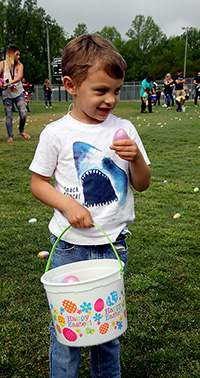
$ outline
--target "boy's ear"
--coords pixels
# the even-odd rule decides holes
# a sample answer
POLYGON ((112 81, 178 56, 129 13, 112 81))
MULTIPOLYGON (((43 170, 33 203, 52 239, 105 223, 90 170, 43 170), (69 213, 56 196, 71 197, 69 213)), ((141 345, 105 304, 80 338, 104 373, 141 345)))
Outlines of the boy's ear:
POLYGON ((68 76, 65 76, 62 81, 63 81, 63 84, 65 88, 69 94, 74 95, 76 94, 76 87, 74 82, 72 78, 68 76))

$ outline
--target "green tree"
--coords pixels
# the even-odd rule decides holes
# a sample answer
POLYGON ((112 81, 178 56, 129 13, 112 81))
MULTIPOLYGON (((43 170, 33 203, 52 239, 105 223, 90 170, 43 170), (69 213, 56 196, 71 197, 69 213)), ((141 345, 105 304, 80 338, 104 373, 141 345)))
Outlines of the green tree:
MULTIPOLYGON (((192 77, 196 76, 199 71, 200 63, 200 30, 194 28, 188 31, 188 42, 187 55, 186 76, 188 77, 192 77)), ((184 34, 184 35, 180 37, 183 37, 185 42, 186 35, 184 34)))
POLYGON ((132 78, 132 80, 139 79, 143 79, 146 75, 150 73, 150 66, 154 55, 158 50, 158 48, 163 41, 166 40, 166 36, 162 32, 159 26, 155 24, 155 23, 151 16, 149 16, 145 19, 144 15, 137 15, 132 22, 131 27, 126 34, 130 38, 132 42, 132 61, 133 67, 129 67, 129 72, 136 72, 136 66, 137 64, 140 68, 136 78, 132 78))
POLYGON ((117 40, 121 40, 121 36, 120 34, 114 26, 110 27, 105 26, 99 33, 100 34, 106 39, 113 43, 114 44, 117 40))
POLYGON ((5 56, 6 47, 5 44, 5 31, 6 21, 5 23, 6 17, 6 12, 5 1, 0 1, 0 60, 2 60, 5 56))
POLYGON ((0 9, 2 12, 0 16, 0 30, 2 31, 0 34, 0 46, 1 56, 4 57, 8 46, 14 44, 20 48, 21 52, 21 60, 24 65, 24 75, 28 81, 35 83, 35 84, 43 82, 48 75, 47 52, 47 28, 46 30, 47 20, 50 23, 49 28, 50 56, 51 61, 56 57, 61 57, 66 41, 64 30, 57 24, 56 20, 51 20, 50 16, 46 14, 44 8, 37 8, 37 0, 25 0, 23 6, 21 0, 7 0, 7 6, 5 1, 0 1, 0 9))
POLYGON ((83 34, 87 34, 88 33, 87 29, 86 24, 82 23, 82 24, 79 23, 76 27, 73 32, 74 33, 72 37, 72 38, 76 38, 81 35, 83 34))
POLYGON ((121 38, 121 34, 118 31, 115 26, 110 27, 106 26, 99 32, 97 32, 101 35, 106 39, 113 43, 113 44, 117 49, 124 58, 124 45, 125 41, 121 38))

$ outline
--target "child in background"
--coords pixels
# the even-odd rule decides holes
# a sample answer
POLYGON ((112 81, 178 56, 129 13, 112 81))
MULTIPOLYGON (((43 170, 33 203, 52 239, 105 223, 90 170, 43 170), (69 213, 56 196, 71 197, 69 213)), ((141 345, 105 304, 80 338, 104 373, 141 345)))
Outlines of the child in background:
POLYGON ((146 106, 148 106, 148 101, 151 101, 150 92, 149 88, 147 88, 144 93, 143 96, 143 104, 144 102, 143 109, 144 109, 143 113, 147 113, 145 109, 146 109, 146 106))
POLYGON ((176 110, 177 112, 180 111, 181 113, 182 109, 182 105, 183 105, 185 101, 189 99, 189 96, 187 95, 185 96, 178 96, 176 99, 176 104, 178 105, 176 110))
POLYGON ((29 102, 29 94, 27 90, 24 91, 25 100, 26 108, 28 113, 30 113, 29 104, 28 106, 29 102))
POLYGON ((156 94, 156 98, 155 105, 156 105, 157 101, 159 106, 160 106, 161 92, 160 87, 157 87, 156 94))
MULTIPOLYGON (((106 233, 117 249, 120 258, 127 266, 128 252, 125 237, 126 225, 134 220, 134 201, 131 183, 135 190, 140 191, 147 189, 150 183, 150 163, 138 133, 130 121, 120 119, 111 114, 119 101, 120 91, 123 85, 126 63, 113 45, 98 34, 83 35, 69 42, 65 48, 62 59, 62 71, 64 87, 73 98, 73 109, 61 119, 50 124, 42 131, 36 152, 30 167, 32 172, 31 187, 33 194, 44 203, 54 208, 54 214, 49 225, 53 245, 62 231, 71 223, 71 227, 62 237, 57 245, 52 258, 52 268, 65 264, 85 260, 99 258, 116 258, 105 237, 92 223, 99 225, 106 233), (114 134, 120 128, 125 129, 130 139, 112 142, 114 134), (54 174, 55 180, 55 186, 50 185, 50 178, 54 174)), ((57 340, 55 330, 52 323, 50 326, 51 336, 49 356, 50 356, 50 378, 78 378, 81 350, 77 347, 71 347, 60 344, 57 340)), ((91 363, 92 377, 121 378, 119 351, 120 346, 118 338, 109 342, 91 347, 91 363)))

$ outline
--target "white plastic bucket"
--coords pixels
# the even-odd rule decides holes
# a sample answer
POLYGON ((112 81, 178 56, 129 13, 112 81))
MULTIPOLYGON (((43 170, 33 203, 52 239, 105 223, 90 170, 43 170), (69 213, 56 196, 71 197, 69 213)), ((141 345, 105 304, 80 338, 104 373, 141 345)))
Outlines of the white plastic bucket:
POLYGON ((45 289, 58 341, 64 345, 81 347, 102 344, 118 337, 126 331, 127 327, 127 321, 125 295, 123 276, 123 262, 121 262, 113 245, 105 233, 99 227, 95 225, 104 233, 116 253, 117 259, 99 259, 82 261, 64 265, 48 271, 51 259, 56 246, 63 234, 69 227, 63 231, 54 245, 49 258, 45 272, 41 279, 45 289), (62 283, 63 279, 70 275, 75 275, 80 281, 71 283, 62 283))

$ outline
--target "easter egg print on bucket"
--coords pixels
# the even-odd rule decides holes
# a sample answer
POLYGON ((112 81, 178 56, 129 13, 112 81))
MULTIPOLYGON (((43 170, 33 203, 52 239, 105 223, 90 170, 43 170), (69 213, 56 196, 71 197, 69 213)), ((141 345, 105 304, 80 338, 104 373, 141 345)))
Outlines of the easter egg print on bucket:
POLYGON ((67 300, 64 300, 63 303, 64 309, 65 307, 66 312, 71 313, 75 313, 77 309, 77 308, 76 304, 71 301, 67 300))
POLYGON ((56 308, 54 304, 50 304, 50 308, 55 328, 57 333, 57 337, 60 342, 65 345, 84 346, 97 345, 111 340, 124 333, 127 327, 127 320, 125 300, 125 294, 123 289, 119 288, 119 290, 106 291, 104 298, 97 296, 97 300, 92 295, 94 290, 90 290, 87 294, 87 296, 82 292, 82 298, 75 299, 76 294, 72 293, 72 297, 76 300, 64 299, 56 308))
POLYGON ((99 332, 102 334, 106 334, 109 328, 109 324, 107 323, 105 323, 101 325, 99 329, 99 332))
POLYGON ((94 306, 94 310, 97 312, 101 312, 102 311, 104 307, 104 303, 103 299, 99 298, 95 303, 94 306))
POLYGON ((77 337, 77 334, 75 332, 68 328, 64 328, 63 330, 63 334, 66 339, 66 340, 74 342, 72 341, 76 341, 77 337))

